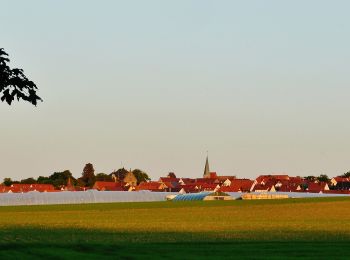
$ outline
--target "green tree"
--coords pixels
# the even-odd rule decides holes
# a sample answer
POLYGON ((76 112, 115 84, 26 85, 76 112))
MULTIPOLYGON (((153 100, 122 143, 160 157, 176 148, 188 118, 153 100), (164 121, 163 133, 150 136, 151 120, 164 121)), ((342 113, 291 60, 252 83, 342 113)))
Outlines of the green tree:
POLYGON ((112 177, 111 176, 104 173, 99 173, 97 174, 96 175, 96 181, 112 181, 112 177))
POLYGON ((110 175, 111 177, 116 176, 114 177, 118 180, 116 181, 121 181, 119 182, 123 181, 123 180, 128 172, 124 167, 119 169, 118 170, 111 173, 110 175))
POLYGON ((11 185, 13 182, 11 178, 4 178, 3 183, 5 186, 11 186, 11 185))
POLYGON ((26 178, 28 179, 23 179, 19 182, 22 184, 35 184, 38 182, 33 178, 26 178))
POLYGON ((52 180, 48 177, 40 176, 37 178, 37 183, 40 184, 53 184, 52 180))
POLYGON ((136 169, 132 171, 132 172, 136 178, 137 180, 137 184, 139 184, 144 181, 148 181, 151 180, 147 173, 139 169, 136 169))
POLYGON ((350 171, 347 172, 342 175, 341 176, 341 177, 348 178, 350 177, 350 171))
POLYGON ((330 180, 328 176, 324 174, 321 174, 321 175, 317 177, 317 180, 320 182, 329 182, 330 180))
POLYGON ((0 95, 2 92, 1 101, 6 101, 10 106, 15 98, 19 101, 21 99, 25 101, 29 102, 35 106, 39 100, 42 100, 36 93, 37 88, 35 83, 29 80, 24 74, 22 69, 16 69, 18 68, 11 69, 8 65, 9 60, 8 55, 3 48, 0 48, 0 95))
POLYGON ((307 176, 303 178, 306 180, 311 181, 315 181, 317 178, 314 176, 307 176))
POLYGON ((77 183, 77 180, 73 177, 71 172, 68 170, 66 170, 62 172, 56 172, 49 176, 48 178, 40 176, 43 178, 41 178, 39 176, 38 180, 39 182, 39 177, 41 183, 46 184, 51 184, 55 186, 55 188, 59 188, 66 185, 68 181, 68 178, 72 178, 71 179, 74 185, 77 183))
POLYGON ((78 179, 84 184, 85 187, 92 187, 94 185, 95 181, 96 178, 94 173, 95 171, 92 164, 91 163, 87 163, 84 168, 82 173, 82 177, 78 179))
POLYGON ((167 176, 169 178, 176 178, 176 176, 174 172, 169 172, 167 176))

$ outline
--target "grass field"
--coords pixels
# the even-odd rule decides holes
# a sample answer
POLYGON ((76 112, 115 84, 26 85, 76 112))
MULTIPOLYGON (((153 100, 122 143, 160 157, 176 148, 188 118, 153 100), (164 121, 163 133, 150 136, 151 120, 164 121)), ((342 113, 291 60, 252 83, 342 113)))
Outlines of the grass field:
POLYGON ((218 259, 222 258, 279 259, 285 258, 350 259, 350 198, 319 198, 315 199, 301 199, 250 201, 176 202, 92 204, 70 205, 0 207, 0 259, 46 258, 67 259, 71 258, 100 259, 175 258, 186 259, 199 258, 218 259))

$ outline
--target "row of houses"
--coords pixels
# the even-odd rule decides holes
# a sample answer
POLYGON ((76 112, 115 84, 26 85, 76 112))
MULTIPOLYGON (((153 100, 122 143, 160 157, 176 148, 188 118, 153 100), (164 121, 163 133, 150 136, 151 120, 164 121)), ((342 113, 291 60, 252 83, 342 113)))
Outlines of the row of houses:
POLYGON ((217 176, 216 173, 211 173, 211 178, 198 178, 194 179, 188 178, 178 178, 162 177, 157 181, 141 183, 135 190, 168 191, 183 193, 193 193, 205 191, 222 192, 299 192, 322 193, 350 194, 350 181, 348 178, 336 177, 329 182, 322 182, 309 180, 299 177, 293 177, 286 175, 261 175, 254 180, 248 179, 240 179, 233 176, 217 176))

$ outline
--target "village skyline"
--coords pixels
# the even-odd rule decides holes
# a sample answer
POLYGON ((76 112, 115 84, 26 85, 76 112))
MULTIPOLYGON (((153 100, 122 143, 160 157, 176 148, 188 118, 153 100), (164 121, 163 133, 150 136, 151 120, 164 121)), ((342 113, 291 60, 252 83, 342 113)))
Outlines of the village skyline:
POLYGON ((72 173, 68 170, 61 172, 55 172, 49 176, 40 176, 37 178, 28 178, 17 181, 10 178, 4 178, 0 191, 2 193, 17 193, 33 191, 45 192, 72 191, 85 191, 90 189, 94 189, 100 191, 139 191, 143 190, 163 192, 196 193, 205 191, 218 192, 293 192, 350 194, 350 171, 343 174, 330 177, 326 174, 302 176, 293 176, 283 173, 262 174, 253 179, 247 178, 241 178, 235 175, 221 175, 216 172, 210 170, 209 159, 207 155, 202 176, 194 178, 187 176, 178 176, 173 172, 169 172, 161 177, 157 180, 152 179, 147 173, 140 169, 130 169, 128 170, 123 167, 108 174, 95 171, 93 164, 87 162, 80 177, 74 177, 72 173))
MULTIPOLYGON (((230 172, 228 173, 223 173, 218 171, 213 167, 215 173, 220 174, 224 176, 234 176, 238 178, 251 179, 260 175, 286 175, 302 177, 312 176, 317 177, 322 175, 326 175, 330 177, 335 177, 340 176, 349 172, 347 169, 342 172, 334 173, 330 173, 322 172, 318 173, 312 172, 314 173, 298 174, 291 174, 285 171, 281 171, 265 172, 261 171, 256 173, 252 173, 247 176, 242 175, 235 173, 230 172)), ((94 165, 94 170, 96 174, 111 174, 116 171, 121 169, 130 170, 141 170, 145 172, 152 180, 158 179, 165 176, 166 174, 173 173, 180 177, 187 178, 198 178, 203 170, 203 164, 201 170, 197 173, 180 173, 170 169, 166 171, 158 176, 151 173, 141 167, 126 167, 121 161, 119 168, 114 168, 109 171, 102 171, 97 168, 95 169, 95 163, 87 163, 94 165)), ((21 175, 9 174, 5 176, 0 174, 0 178, 4 179, 5 178, 10 178, 14 180, 18 181, 29 178, 37 178, 41 176, 47 176, 54 173, 68 171, 72 174, 72 176, 77 178, 81 177, 83 166, 82 169, 79 173, 74 172, 70 169, 66 168, 62 168, 59 170, 54 170, 48 173, 44 174, 36 174, 31 175, 27 174, 21 175)), ((210 157, 208 155, 205 160, 207 161, 210 157)))

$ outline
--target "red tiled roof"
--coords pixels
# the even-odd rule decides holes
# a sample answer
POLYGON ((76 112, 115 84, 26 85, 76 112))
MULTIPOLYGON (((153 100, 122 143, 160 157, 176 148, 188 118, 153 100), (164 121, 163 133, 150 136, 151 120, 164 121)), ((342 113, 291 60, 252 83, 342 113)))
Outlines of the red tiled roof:
POLYGON ((177 182, 181 179, 180 178, 176 178, 164 177, 160 177, 159 182, 177 182))
POLYGON ((210 178, 197 178, 196 180, 195 178, 195 183, 197 184, 201 184, 205 183, 210 184, 215 183, 216 179, 210 178))
POLYGON ((210 178, 213 179, 217 178, 217 173, 215 172, 210 172, 210 178))
POLYGON ((185 184, 187 185, 182 185, 181 188, 187 193, 192 193, 199 192, 199 186, 198 188, 196 184, 185 184))
POLYGON ((216 184, 204 183, 200 183, 202 184, 198 184, 197 186, 199 190, 204 191, 212 191, 216 189, 218 185, 216 184))
POLYGON ((349 182, 350 180, 350 178, 343 177, 339 176, 333 178, 336 180, 334 181, 339 182, 349 182))
POLYGON ((274 186, 273 182, 268 182, 264 185, 262 184, 258 184, 254 185, 253 190, 254 191, 260 191, 258 190, 265 191, 270 191, 274 186))
POLYGON ((231 179, 231 184, 230 186, 238 191, 246 192, 250 191, 254 182, 255 181, 253 181, 249 179, 233 179, 232 181, 231 179))
POLYGON ((180 178, 187 186, 187 184, 191 184, 195 183, 195 179, 187 178, 180 178))
POLYGON ((309 185, 308 186, 307 191, 314 193, 318 193, 322 191, 322 192, 325 191, 325 188, 327 184, 326 182, 322 182, 316 183, 311 182, 307 184, 309 185))
POLYGON ((219 191, 224 192, 242 192, 240 189, 234 186, 221 186, 219 190, 219 191))
POLYGON ((95 189, 101 191, 121 191, 124 189, 121 186, 121 184, 117 182, 101 181, 96 181, 93 187, 93 189, 95 189))
POLYGON ((1 190, 2 190, 2 192, 24 193, 24 192, 35 191, 42 192, 55 191, 55 189, 53 185, 49 184, 12 184, 12 185, 8 187, 4 186, 1 190))
POLYGON ((232 180, 236 179, 236 176, 217 176, 217 179, 221 181, 226 181, 227 179, 232 180))
POLYGON ((159 191, 164 191, 166 189, 165 184, 160 182, 151 181, 149 182, 141 182, 136 188, 136 190, 142 190, 159 191))
POLYGON ((265 182, 271 180, 289 180, 289 176, 287 175, 261 175, 257 177, 256 180, 259 184, 264 181, 265 182))

